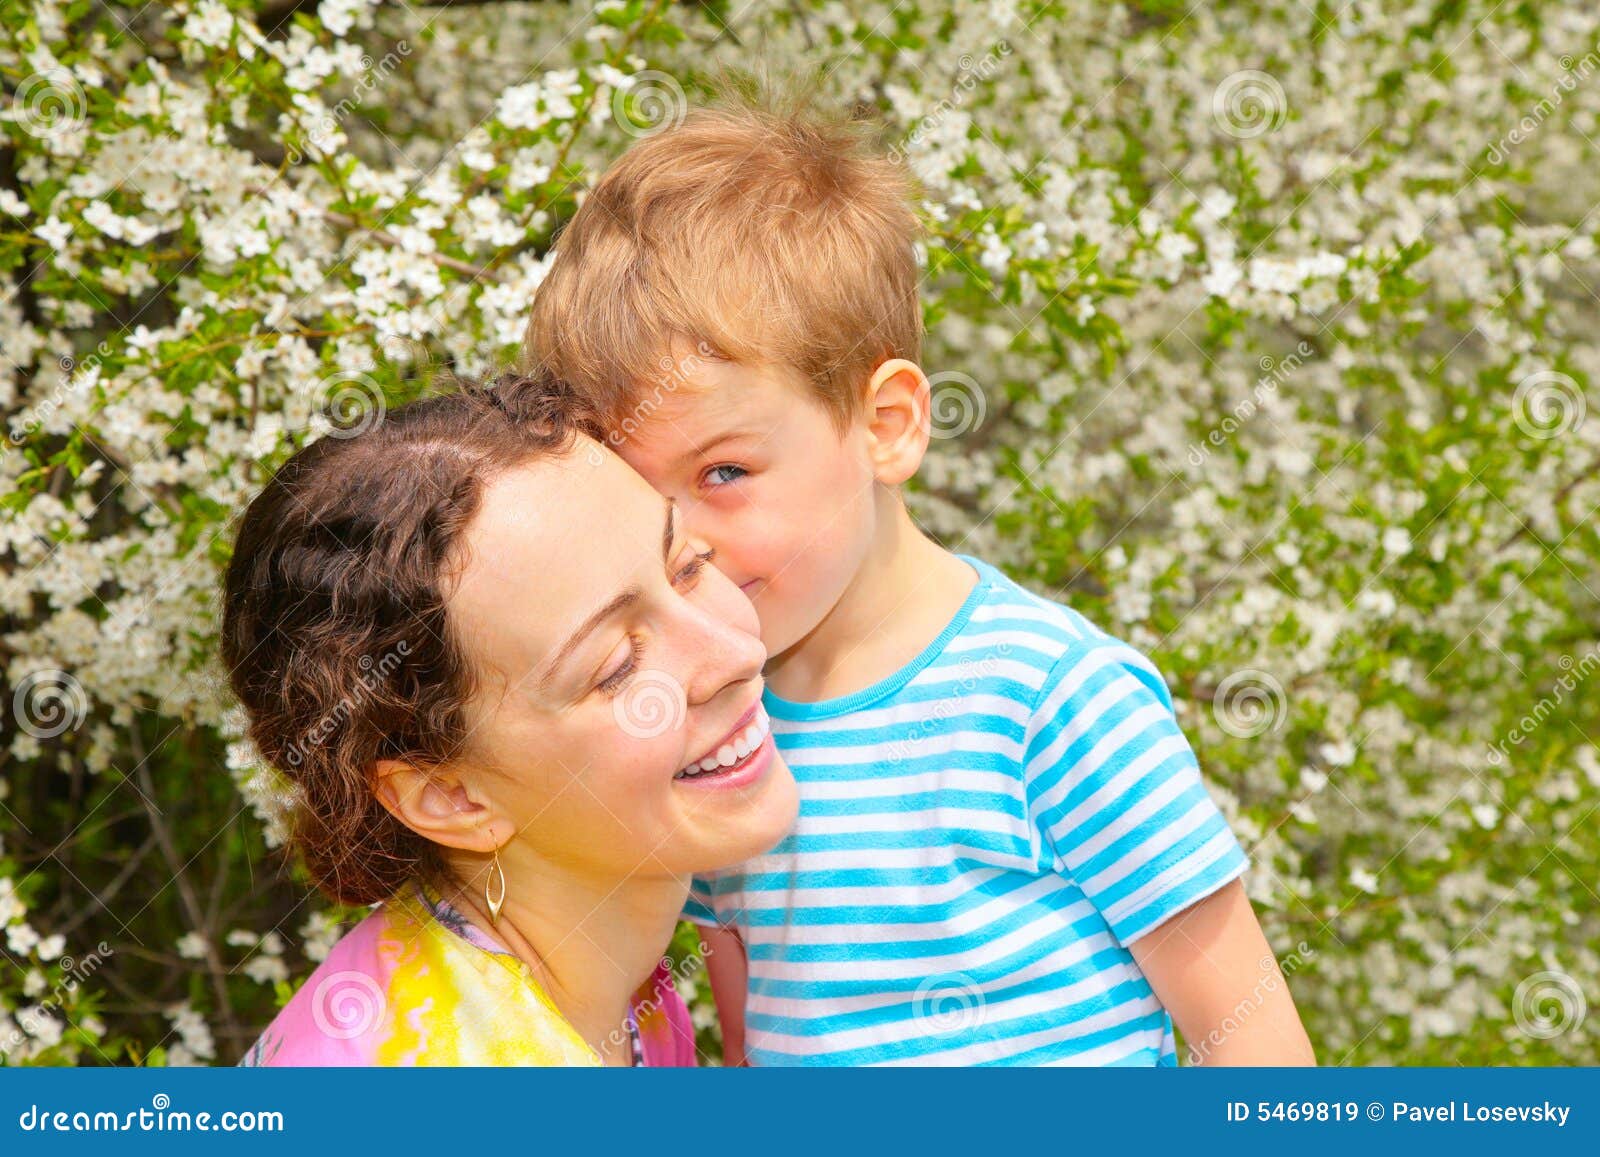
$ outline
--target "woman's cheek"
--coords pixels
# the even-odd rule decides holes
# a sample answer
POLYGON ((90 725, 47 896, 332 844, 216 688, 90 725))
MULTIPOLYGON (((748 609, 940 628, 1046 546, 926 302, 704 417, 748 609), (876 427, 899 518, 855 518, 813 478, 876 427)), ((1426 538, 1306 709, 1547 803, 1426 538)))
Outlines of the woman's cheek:
POLYGON ((682 755, 688 718, 687 689, 677 674, 648 666, 648 661, 604 707, 605 723, 581 757, 583 766, 616 769, 620 790, 629 791, 668 780, 681 765, 675 761, 682 755))
POLYGON ((664 799, 670 792, 674 776, 688 757, 684 754, 685 726, 680 715, 678 724, 652 742, 636 744, 632 759, 627 765, 627 789, 625 797, 618 806, 638 809, 642 805, 647 811, 651 810, 652 801, 664 799))

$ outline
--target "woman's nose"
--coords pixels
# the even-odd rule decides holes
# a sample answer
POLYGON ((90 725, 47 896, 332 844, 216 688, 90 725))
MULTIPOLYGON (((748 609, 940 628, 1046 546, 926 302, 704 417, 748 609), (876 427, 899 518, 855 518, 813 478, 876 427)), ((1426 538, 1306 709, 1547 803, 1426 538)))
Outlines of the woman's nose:
POLYGON ((723 576, 710 576, 710 583, 726 586, 727 590, 701 604, 685 601, 690 615, 683 644, 688 680, 685 690, 690 703, 702 703, 710 700, 731 685, 749 681, 760 674, 766 659, 766 651, 758 635, 754 613, 744 595, 723 576))
POLYGON ((686 495, 678 498, 682 530, 689 537, 715 549, 724 558, 733 557, 741 543, 738 513, 726 509, 726 504, 713 503, 709 498, 686 495))
POLYGON ((680 519, 680 530, 689 538, 704 542, 713 547, 718 545, 707 533, 713 530, 704 502, 691 495, 678 494, 677 499, 677 507, 680 519))

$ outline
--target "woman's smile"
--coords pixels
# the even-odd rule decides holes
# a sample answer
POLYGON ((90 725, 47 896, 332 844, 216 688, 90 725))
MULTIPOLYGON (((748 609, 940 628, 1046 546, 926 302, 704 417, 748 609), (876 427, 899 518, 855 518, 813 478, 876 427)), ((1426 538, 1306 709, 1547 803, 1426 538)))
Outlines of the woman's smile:
POLYGON ((759 780, 771 765, 774 748, 771 738, 771 723, 758 700, 741 718, 733 729, 699 759, 679 770, 674 777, 675 781, 694 787, 732 788, 749 786, 759 780))

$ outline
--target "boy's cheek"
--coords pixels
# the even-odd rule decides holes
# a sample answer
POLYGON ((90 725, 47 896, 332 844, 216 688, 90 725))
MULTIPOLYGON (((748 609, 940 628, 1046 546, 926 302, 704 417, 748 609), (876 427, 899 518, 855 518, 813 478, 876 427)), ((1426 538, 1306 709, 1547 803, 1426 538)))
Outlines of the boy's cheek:
POLYGON ((722 577, 711 590, 715 601, 714 612, 719 621, 750 633, 759 635, 760 628, 759 613, 751 597, 752 591, 741 588, 734 577, 722 570, 722 577))
POLYGON ((738 582, 768 576, 770 560, 780 555, 784 534, 794 525, 793 512, 783 506, 744 495, 736 496, 715 492, 700 498, 678 498, 686 532, 716 549, 720 566, 738 582))
POLYGON ((750 531, 740 526, 740 520, 728 517, 715 509, 712 503, 687 501, 679 497, 679 508, 684 534, 715 549, 716 554, 715 565, 736 584, 745 582, 758 573, 749 569, 748 550, 750 531))

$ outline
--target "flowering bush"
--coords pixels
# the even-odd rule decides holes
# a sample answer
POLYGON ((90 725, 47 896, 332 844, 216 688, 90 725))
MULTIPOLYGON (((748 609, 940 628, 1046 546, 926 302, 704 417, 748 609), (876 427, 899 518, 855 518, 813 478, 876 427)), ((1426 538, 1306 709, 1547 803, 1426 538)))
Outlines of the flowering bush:
POLYGON ((0 610, 10 729, 0 802, 0 1055, 6 1063, 221 1062, 234 1060, 347 919, 280 876, 281 792, 241 742, 212 655, 214 595, 233 516, 294 447, 424 391, 439 367, 479 373, 512 354, 557 229, 595 174, 634 137, 674 122, 718 67, 804 61, 821 95, 875 117, 921 183, 935 445, 911 499, 925 526, 1147 649, 1170 678, 1181 721, 1254 863, 1249 885, 1325 1063, 1595 1061, 1597 1035, 1585 998, 1599 995, 1600 588, 1597 255, 1600 10, 1587 3, 1234 3, 882 0, 668 6, 663 0, 416 8, 359 1, 33 4, 1 8, 0 401, 9 434, 0 479, 0 610))

